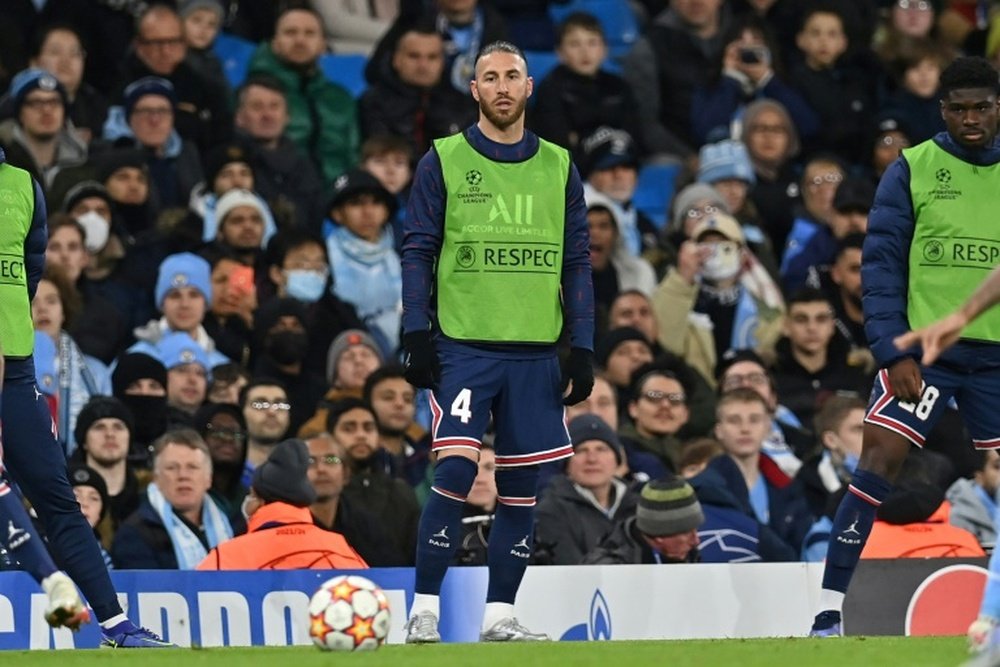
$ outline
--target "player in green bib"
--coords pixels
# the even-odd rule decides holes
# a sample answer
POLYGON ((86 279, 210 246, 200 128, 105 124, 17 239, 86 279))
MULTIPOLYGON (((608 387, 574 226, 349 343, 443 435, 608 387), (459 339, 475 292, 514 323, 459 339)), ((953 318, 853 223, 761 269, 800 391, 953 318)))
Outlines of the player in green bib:
MULTIPOLYGON (((1000 311, 993 310, 965 328, 961 341, 943 353, 933 364, 920 364, 919 348, 899 349, 894 342, 901 334, 945 317, 974 291, 986 273, 1000 261, 1000 229, 996 221, 997 196, 1000 191, 1000 146, 997 141, 1000 85, 997 72, 984 58, 959 58, 947 67, 940 77, 941 111, 947 130, 908 150, 885 173, 878 188, 863 249, 862 274, 865 327, 873 354, 880 367, 866 413, 862 456, 833 521, 819 608, 811 633, 814 637, 841 635, 841 610, 846 590, 870 532, 877 508, 891 491, 893 483, 912 446, 919 447, 953 398, 977 449, 1000 449, 1000 311)), ((977 631, 981 644, 994 633, 977 631)))
POLYGON ((421 516, 417 542, 415 596, 406 631, 406 643, 441 642, 439 598, 442 580, 460 542, 463 505, 475 479, 481 441, 492 417, 495 428, 497 505, 488 545, 489 578, 481 641, 535 641, 549 638, 526 628, 515 619, 513 601, 532 552, 535 497, 540 464, 567 458, 573 453, 564 419, 564 406, 586 399, 593 385, 592 352, 594 312, 586 212, 581 181, 566 151, 524 129, 524 108, 533 86, 521 51, 511 43, 497 42, 486 46, 477 59, 471 90, 480 107, 480 121, 459 134, 437 140, 418 165, 405 219, 402 257, 404 347, 408 355, 406 377, 413 385, 431 389, 432 447, 437 456, 432 489, 421 516), (568 364, 561 370, 555 348, 565 328, 571 348, 568 364))

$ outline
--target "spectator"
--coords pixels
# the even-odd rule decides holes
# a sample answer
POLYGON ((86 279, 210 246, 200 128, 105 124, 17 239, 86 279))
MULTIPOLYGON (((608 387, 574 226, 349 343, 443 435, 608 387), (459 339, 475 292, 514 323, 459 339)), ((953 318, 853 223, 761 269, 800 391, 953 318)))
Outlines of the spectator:
POLYGON ((694 159, 697 141, 691 126, 690 113, 694 91, 708 82, 725 46, 720 36, 727 31, 730 19, 728 9, 721 0, 698 2, 671 0, 669 7, 653 19, 644 36, 638 40, 626 58, 624 70, 637 99, 639 112, 650 151, 683 160, 694 159))
POLYGON ((781 54, 771 37, 771 27, 762 19, 755 17, 744 17, 736 20, 723 37, 724 47, 718 69, 705 84, 695 88, 692 99, 691 124, 699 144, 730 136, 732 125, 740 122, 746 105, 758 99, 776 99, 790 112, 800 136, 811 137, 819 130, 819 117, 802 96, 784 81, 781 54))
POLYGON ((355 103, 348 91, 327 79, 318 67, 318 60, 326 50, 320 16, 312 9, 291 7, 282 11, 276 21, 274 38, 258 47, 249 65, 249 74, 269 74, 281 81, 284 86, 290 121, 287 127, 288 136, 309 156, 326 182, 331 182, 355 163, 359 142, 358 120, 355 103))
POLYGON ((994 518, 997 514, 997 492, 1000 487, 1000 455, 994 450, 976 450, 978 465, 971 479, 959 478, 947 489, 946 498, 951 505, 950 523, 973 534, 986 552, 992 552, 996 545, 997 532, 994 518))
POLYGON ((404 378, 404 369, 398 365, 386 365, 375 370, 366 379, 362 395, 363 400, 371 406, 376 418, 379 434, 379 449, 375 455, 383 460, 386 471, 392 476, 403 479, 417 492, 418 499, 422 504, 429 489, 427 474, 430 456, 430 435, 415 421, 416 407, 416 389, 404 378))
POLYGON ((238 134, 249 138, 257 149, 250 154, 257 190, 274 211, 292 209, 296 227, 317 230, 322 215, 321 210, 323 185, 317 168, 308 157, 308 152, 302 149, 290 138, 287 129, 291 120, 285 86, 281 80, 267 74, 251 74, 236 92, 235 126, 238 134))
POLYGON ((50 336, 56 350, 56 359, 52 360, 56 371, 54 381, 57 397, 57 410, 54 421, 57 427, 57 439, 67 457, 79 445, 72 437, 79 412, 91 397, 110 393, 110 375, 107 367, 98 360, 83 353, 67 330, 72 326, 82 307, 79 296, 58 268, 46 268, 38 284, 32 304, 32 319, 35 330, 50 336))
POLYGON ((598 367, 604 371, 603 375, 618 392, 622 407, 627 400, 626 394, 634 371, 643 365, 653 361, 652 346, 640 330, 627 326, 623 326, 608 331, 595 345, 595 361, 598 367))
POLYGON ((172 413, 171 420, 181 424, 190 425, 193 415, 205 401, 207 393, 207 386, 211 365, 208 357, 204 351, 191 336, 183 332, 175 332, 164 337, 156 344, 156 350, 167 371, 167 404, 172 413))
POLYGON ((193 418, 194 427, 204 440, 208 448, 212 465, 212 482, 210 493, 227 515, 232 516, 237 515, 249 488, 243 482, 244 477, 250 477, 246 467, 247 445, 247 429, 243 413, 237 405, 229 404, 206 403, 198 409, 193 418))
POLYGON ((254 312, 257 307, 257 294, 253 278, 253 269, 245 264, 239 256, 229 248, 217 245, 205 248, 201 254, 211 265, 212 298, 209 310, 204 314, 202 325, 218 352, 227 359, 232 359, 244 367, 249 361, 253 332, 254 312))
POLYGON ((229 519, 208 493, 211 483, 211 460, 207 446, 197 433, 189 429, 179 429, 163 434, 154 445, 153 477, 140 506, 118 529, 111 547, 112 558, 117 569, 194 569, 213 547, 233 537, 233 530, 229 519))
POLYGON ((658 340, 658 326, 649 296, 637 290, 621 290, 611 303, 608 314, 608 330, 623 327, 630 327, 640 331, 652 347, 654 354, 660 351, 658 340))
POLYGON ((81 511, 94 531, 100 548, 102 557, 108 569, 113 569, 113 562, 103 543, 105 538, 100 531, 102 524, 107 516, 109 506, 107 489, 103 479, 95 470, 84 465, 70 464, 67 470, 67 475, 73 490, 76 499, 80 506, 81 511))
MULTIPOLYGON (((49 241, 46 250, 46 265, 59 268, 81 297, 82 307, 72 323, 70 332, 80 345, 82 350, 106 364, 111 362, 119 351, 128 345, 131 335, 130 318, 126 318, 114 302, 100 294, 100 288, 92 283, 84 274, 93 256, 102 252, 111 241, 111 201, 106 189, 95 181, 81 181, 67 192, 63 207, 67 213, 51 213, 48 220, 49 241)), ((122 298, 122 302, 140 299, 139 290, 133 288, 122 298)))
POLYGON ((801 248, 787 262, 783 262, 782 272, 785 288, 790 292, 806 283, 810 274, 815 271, 828 270, 836 255, 838 243, 849 234, 864 234, 867 229, 868 214, 873 204, 875 190, 867 179, 847 178, 838 185, 832 201, 832 209, 827 225, 819 225, 801 248))
POLYGON ((317 408, 315 414, 299 429, 299 436, 304 438, 325 431, 329 404, 347 397, 362 398, 364 384, 369 375, 382 365, 383 359, 379 346, 367 332, 357 329, 351 329, 340 333, 330 346, 327 357, 326 367, 327 377, 330 381, 331 388, 317 408))
POLYGON ((807 285, 819 289, 833 306, 835 315, 835 324, 838 334, 849 342, 851 350, 849 359, 853 365, 862 365, 856 360, 863 359, 865 366, 869 371, 873 370, 874 362, 868 347, 863 318, 861 283, 861 270, 862 250, 865 234, 856 232, 848 234, 839 241, 837 251, 832 263, 827 270, 819 270, 811 269, 807 285))
POLYGON ((815 137, 805 142, 813 150, 830 150, 851 164, 863 160, 864 136, 868 118, 875 112, 879 71, 875 68, 860 67, 848 55, 849 39, 845 25, 845 17, 835 4, 817 4, 804 11, 795 42, 802 53, 801 61, 791 68, 789 82, 806 100, 820 118, 819 131, 815 137))
POLYGON ((598 417, 614 431, 617 432, 619 424, 618 397, 616 388, 602 375, 596 375, 593 389, 589 397, 581 402, 566 408, 566 417, 568 423, 576 417, 585 414, 591 414, 598 417))
POLYGON ((660 326, 660 343, 667 349, 679 355, 693 368, 707 378, 714 377, 717 362, 730 349, 754 348, 767 356, 778 336, 783 318, 784 304, 780 291, 746 247, 742 229, 737 221, 727 214, 716 212, 701 219, 692 230, 690 238, 681 245, 676 269, 670 271, 660 284, 653 298, 654 310, 660 326))
POLYGON ((218 227, 215 238, 215 244, 222 249, 232 253, 247 266, 263 270, 263 249, 274 231, 273 227, 269 228, 267 221, 273 219, 265 203, 255 193, 242 189, 231 189, 219 198, 215 211, 218 227))
POLYGON ((13 79, 9 93, 13 103, 14 117, 0 124, 0 137, 9 163, 25 169, 42 187, 50 206, 55 209, 52 192, 65 192, 74 179, 79 177, 78 168, 87 161, 87 146, 74 132, 71 124, 67 124, 67 93, 62 84, 50 73, 45 70, 33 68, 21 72, 13 79))
POLYGON ((324 369, 331 342, 342 332, 349 329, 360 329, 364 327, 353 305, 341 300, 331 289, 332 276, 325 245, 319 237, 300 229, 288 229, 277 234, 268 245, 267 253, 269 266, 267 274, 278 298, 290 298, 300 303, 305 313, 303 323, 308 333, 308 346, 304 362, 307 368, 324 369))
POLYGON ((221 0, 181 0, 178 4, 179 14, 182 20, 184 37, 187 46, 185 59, 192 69, 212 86, 216 91, 229 91, 228 81, 225 75, 222 62, 211 48, 218 35, 226 13, 221 0))
POLYGON ((607 47, 602 26, 596 17, 582 12, 575 12, 565 18, 558 28, 558 44, 556 49, 560 63, 538 84, 534 94, 535 104, 530 113, 530 128, 540 136, 580 155, 581 141, 603 126, 625 131, 637 141, 640 154, 644 152, 642 129, 637 112, 637 104, 631 89, 625 80, 603 68, 607 55, 607 47))
POLYGON ((539 543, 549 545, 553 554, 552 565, 573 565, 581 563, 585 555, 598 546, 600 540, 635 511, 637 499, 624 482, 616 478, 615 471, 624 461, 624 451, 618 437, 610 426, 594 415, 583 415, 569 422, 568 428, 575 453, 566 463, 565 474, 554 477, 538 507, 536 518, 536 539, 539 543))
POLYGON ((802 206, 797 208, 794 221, 783 250, 780 269, 785 290, 796 289, 804 284, 809 264, 808 259, 797 260, 796 257, 808 247, 812 237, 821 232, 828 237, 832 236, 831 228, 834 212, 833 202, 840 185, 844 181, 845 169, 838 159, 830 155, 816 155, 806 163, 800 181, 800 190, 802 194, 802 206))
POLYGON ((696 182, 686 186, 678 192, 672 200, 668 212, 668 221, 666 227, 659 233, 656 248, 644 253, 650 260, 661 279, 672 267, 676 267, 678 258, 678 250, 685 241, 689 239, 694 229, 702 220, 719 212, 730 214, 726 200, 718 190, 708 184, 696 182))
POLYGON ((707 468, 718 472, 745 509, 750 510, 759 522, 770 527, 795 553, 799 552, 812 523, 812 519, 800 484, 784 473, 767 455, 762 453, 763 442, 770 428, 771 416, 765 401, 755 390, 739 388, 726 393, 720 398, 717 409, 716 435, 727 455, 715 458, 707 468))
POLYGON ((112 374, 112 392, 129 410, 134 415, 141 415, 140 419, 134 424, 134 430, 130 433, 132 446, 131 459, 146 468, 151 460, 152 443, 166 431, 169 423, 166 387, 167 383, 167 371, 162 362, 151 352, 149 353, 126 353, 119 357, 117 364, 112 374))
POLYGON ((288 401, 291 406, 287 433, 296 433, 305 421, 310 418, 329 387, 318 367, 306 363, 306 358, 311 345, 311 338, 321 332, 309 328, 306 310, 302 303, 295 299, 277 297, 263 305, 255 314, 255 330, 256 344, 254 374, 259 377, 268 377, 276 380, 288 389, 288 401))
POLYGON ((402 283, 400 258, 395 252, 391 228, 388 223, 395 213, 396 200, 371 174, 357 168, 337 178, 329 206, 330 218, 337 225, 327 236, 327 250, 332 266, 334 294, 355 306, 359 316, 379 342, 383 355, 392 354, 399 346, 402 283))
POLYGON ((369 84, 374 84, 385 79, 390 73, 392 55, 401 36, 416 23, 428 23, 437 26, 445 42, 445 78, 458 92, 470 94, 470 82, 474 77, 475 58, 482 47, 495 41, 507 39, 507 26, 492 4, 481 3, 477 0, 434 0, 426 10, 416 15, 407 12, 400 15, 378 43, 365 68, 365 77, 369 84))
POLYGON ((684 382, 675 373, 649 366, 642 366, 633 373, 628 405, 629 422, 620 427, 619 431, 630 470, 634 473, 644 472, 651 479, 658 479, 678 469, 681 444, 677 434, 689 419, 688 392, 684 382))
POLYGON ((198 149, 194 143, 182 138, 176 128, 175 119, 179 102, 174 88, 170 81, 161 77, 148 76, 133 81, 124 90, 124 106, 119 110, 112 109, 104 129, 104 138, 122 146, 131 145, 141 151, 152 187, 149 194, 150 208, 157 213, 166 208, 186 208, 193 190, 203 179, 198 149))
POLYGON ((823 448, 806 460, 797 477, 803 486, 812 516, 820 518, 825 517, 832 521, 841 497, 841 491, 847 487, 859 462, 862 448, 862 435, 866 405, 859 397, 832 396, 823 405, 816 415, 814 428, 817 441, 823 448))
POLYGON ((344 447, 350 472, 349 481, 342 494, 354 505, 361 506, 377 517, 379 522, 386 530, 397 555, 405 564, 412 564, 416 550, 416 534, 420 508, 412 489, 404 480, 390 478, 377 464, 374 455, 378 447, 378 434, 376 418, 371 408, 359 399, 347 398, 331 405, 326 421, 327 431, 332 435, 333 439, 344 447))
POLYGON ((588 199, 595 192, 604 195, 614 203, 616 217, 625 249, 629 253, 636 255, 655 244, 656 228, 650 219, 633 206, 632 200, 638 181, 639 158, 632 137, 624 131, 602 126, 582 139, 579 154, 580 174, 585 180, 584 194, 588 199))
POLYGON ((704 521, 703 511, 692 487, 681 478, 669 477, 661 480, 651 481, 642 487, 634 515, 616 525, 612 533, 603 539, 598 546, 586 555, 583 562, 587 564, 647 564, 692 563, 700 561, 698 528, 704 521))
MULTIPOLYGON (((487 565, 488 555, 488 539, 494 521, 498 495, 495 476, 496 464, 496 455, 492 445, 487 438, 480 448, 477 473, 463 508, 462 539, 452 564, 457 565, 487 565)), ((542 545, 538 545, 536 536, 536 555, 542 545)))
POLYGON ((400 10, 400 0, 392 0, 369 4, 358 4, 336 0, 314 0, 312 4, 322 18, 329 46, 334 53, 345 54, 359 54, 369 56, 379 40, 390 27, 400 10))
POLYGON ((202 325, 206 312, 211 304, 211 268, 206 260, 190 253, 179 253, 167 257, 159 267, 155 292, 155 301, 163 316, 158 320, 152 320, 143 327, 136 329, 135 336, 141 342, 129 349, 143 351, 159 344, 160 340, 172 333, 185 333, 191 336, 207 357, 206 370, 218 364, 230 361, 217 350, 214 342, 202 325))
POLYGON ((401 35, 395 47, 389 72, 365 91, 359 101, 359 110, 362 137, 366 139, 382 135, 392 135, 406 139, 412 152, 417 155, 424 155, 435 139, 455 134, 474 122, 477 117, 477 106, 466 90, 458 91, 444 76, 445 55, 443 39, 433 23, 414 25, 401 35))
POLYGON ((891 63, 898 88, 883 102, 883 107, 899 118, 909 131, 909 138, 916 144, 931 138, 946 129, 940 110, 939 82, 941 73, 946 65, 953 59, 951 53, 930 40, 917 40, 901 50, 896 61, 891 63))
POLYGON ((810 456, 815 447, 816 441, 812 433, 789 408, 779 403, 775 380, 763 358, 752 350, 730 350, 723 358, 719 366, 718 390, 721 394, 742 387, 752 389, 762 396, 772 416, 769 434, 763 444, 763 452, 776 462, 787 475, 794 476, 802 464, 802 457, 810 456))
POLYGON ((797 169, 794 159, 800 148, 798 133, 786 109, 777 101, 762 99, 748 105, 744 113, 741 138, 746 146, 755 173, 756 181, 749 193, 750 199, 757 211, 773 248, 784 248, 787 236, 793 224, 793 207, 798 202, 800 193, 797 169))
POLYGON ((311 458, 306 445, 302 440, 292 439, 279 443, 264 462, 254 470, 249 494, 242 506, 248 518, 248 532, 229 541, 216 545, 198 565, 197 570, 276 570, 299 569, 365 569, 369 566, 350 546, 342 535, 314 525, 308 508, 316 499, 316 494, 306 477, 311 458))
POLYGON ((246 468, 251 472, 267 459, 276 444, 284 439, 288 432, 290 409, 286 388, 277 381, 262 376, 252 380, 241 392, 240 406, 247 425, 247 445, 246 468))
POLYGON ((725 200, 725 209, 740 222, 748 248, 764 267, 775 281, 779 278, 778 264, 772 244, 762 227, 764 222, 747 196, 756 179, 745 145, 738 141, 726 140, 703 146, 699 154, 698 182, 711 186, 725 200))
POLYGON ((236 405, 240 404, 239 396, 243 388, 250 382, 251 376, 249 371, 235 363, 219 364, 213 368, 212 377, 208 387, 207 400, 211 403, 236 405))
POLYGON ((130 433, 133 428, 133 416, 125 406, 115 398, 99 396, 91 399, 81 411, 75 426, 74 436, 79 448, 70 461, 85 465, 98 473, 104 482, 106 499, 104 507, 111 520, 112 533, 139 507, 142 495, 150 480, 147 472, 136 468, 127 461, 130 450, 130 433))
POLYGON ((586 194, 588 224, 590 239, 590 253, 596 308, 606 314, 618 293, 625 290, 636 290, 647 296, 655 289, 656 280, 654 271, 646 260, 631 253, 626 249, 618 218, 619 206, 609 198, 595 191, 591 191, 586 194))
POLYGON ((873 130, 875 134, 871 146, 871 158, 867 166, 871 166, 870 177, 873 183, 877 185, 888 167, 900 157, 903 149, 911 147, 913 144, 910 133, 903 122, 891 111, 880 113, 875 122, 873 130))
POLYGON ((394 247, 397 253, 401 253, 403 237, 402 223, 412 180, 414 155, 408 141, 401 137, 389 135, 371 136, 362 144, 361 168, 375 176, 386 190, 397 198, 397 213, 392 219, 394 242, 394 247))
POLYGON ((137 18, 132 54, 126 59, 122 71, 124 106, 129 107, 128 84, 149 76, 169 81, 174 97, 172 107, 175 115, 173 124, 182 138, 195 144, 201 152, 213 145, 228 140, 232 130, 232 120, 227 101, 227 88, 212 84, 215 79, 203 75, 189 57, 182 18, 172 6, 159 3, 149 5, 137 18))
POLYGON ((351 471, 347 468, 345 449, 326 432, 305 440, 309 453, 308 480, 316 494, 316 500, 311 506, 313 522, 323 529, 342 534, 352 548, 372 567, 390 567, 402 565, 405 561, 395 550, 388 536, 376 517, 365 508, 354 504, 342 493, 351 471))
POLYGON ((802 424, 810 424, 823 399, 834 393, 844 392, 856 395, 866 395, 872 377, 862 367, 852 366, 848 363, 849 350, 846 341, 835 333, 833 308, 822 293, 810 288, 805 288, 790 297, 783 338, 777 344, 774 371, 778 397, 796 416, 802 424))

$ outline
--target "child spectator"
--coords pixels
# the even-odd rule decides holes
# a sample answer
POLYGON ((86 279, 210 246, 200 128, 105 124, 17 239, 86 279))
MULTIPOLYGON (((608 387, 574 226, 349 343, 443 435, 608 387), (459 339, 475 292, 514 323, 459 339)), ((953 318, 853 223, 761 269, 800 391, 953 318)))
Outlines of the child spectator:
POLYGON ((534 95, 535 105, 528 124, 537 134, 574 152, 579 151, 582 140, 603 125, 624 130, 635 139, 642 153, 642 134, 634 95, 623 78, 601 68, 608 54, 605 38, 600 22, 592 15, 574 11, 559 25, 557 53, 561 62, 538 85, 534 95))
POLYGON ((219 32, 225 12, 220 0, 179 0, 179 13, 182 20, 184 37, 187 44, 186 59, 193 69, 201 75, 220 91, 228 91, 228 81, 225 76, 222 63, 212 50, 212 46, 219 32))
POLYGON ((409 143, 403 138, 390 135, 381 135, 367 138, 360 149, 362 154, 360 167, 377 178, 384 188, 397 198, 396 214, 392 218, 392 227, 395 251, 401 254, 403 234, 402 225, 410 186, 412 182, 414 155, 409 143))
POLYGON ((951 505, 950 523, 975 535, 984 550, 991 551, 995 548, 997 534, 994 518, 998 511, 997 492, 1000 487, 1000 455, 994 450, 976 450, 977 466, 971 479, 961 478, 955 481, 947 491, 946 496, 951 505))
POLYGON ((102 525, 108 513, 109 501, 107 487, 103 479, 94 469, 82 464, 73 464, 68 467, 67 474, 76 499, 80 506, 81 511, 94 531, 97 537, 103 559, 109 569, 113 568, 112 559, 104 547, 101 531, 102 525))
POLYGON ((826 517, 832 520, 841 496, 839 492, 849 484, 861 456, 863 423, 866 405, 862 398, 846 396, 832 396, 825 402, 815 418, 815 430, 817 441, 823 448, 804 463, 797 476, 804 488, 805 496, 814 517, 826 517))
POLYGON ((914 143, 919 143, 946 129, 942 118, 938 91, 941 72, 949 61, 947 52, 932 41, 927 40, 913 43, 901 51, 894 65, 898 88, 886 101, 884 106, 901 120, 909 130, 909 138, 914 143))

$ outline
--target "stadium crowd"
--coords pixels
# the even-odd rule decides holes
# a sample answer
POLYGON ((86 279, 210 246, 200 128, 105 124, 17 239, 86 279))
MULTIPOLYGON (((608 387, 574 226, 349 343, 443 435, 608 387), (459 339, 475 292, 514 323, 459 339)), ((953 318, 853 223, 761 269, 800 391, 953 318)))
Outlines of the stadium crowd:
MULTIPOLYGON (((570 150, 584 182, 598 326, 594 346, 598 377, 590 398, 566 411, 575 456, 543 471, 533 563, 542 564, 823 560, 833 514, 859 459, 866 402, 877 367, 862 321, 860 266, 868 215, 880 176, 901 151, 944 130, 937 97, 939 74, 959 54, 984 56, 1000 67, 1000 4, 962 0, 533 0, 379 0, 362 4, 332 0, 5 0, 0 7, 0 142, 8 163, 28 170, 44 189, 48 211, 47 265, 32 306, 37 384, 47 398, 81 509, 104 545, 106 562, 118 569, 195 568, 216 547, 280 510, 342 535, 350 547, 323 566, 413 565, 420 510, 433 478, 429 397, 405 381, 400 348, 402 223, 413 166, 436 139, 461 131, 478 117, 468 84, 478 47, 500 38, 559 60, 535 85, 527 128, 570 150), (330 52, 366 56, 365 89, 358 96, 328 77, 320 62, 330 52), (227 65, 223 39, 254 45, 238 81, 227 65), (625 49, 609 31, 624 11, 641 32, 625 49), (293 437, 305 441, 302 448, 274 457, 277 445, 293 437), (669 193, 655 212, 638 200, 669 193)), ((892 495, 883 505, 865 556, 981 554, 993 550, 1000 455, 974 451, 957 412, 951 408, 923 449, 914 448, 892 495)), ((457 563, 483 564, 496 497, 493 453, 487 441, 467 508, 457 563)), ((495 218, 520 224, 522 212, 502 209, 495 218)), ((268 541, 259 541, 259 567, 269 566, 268 541)))

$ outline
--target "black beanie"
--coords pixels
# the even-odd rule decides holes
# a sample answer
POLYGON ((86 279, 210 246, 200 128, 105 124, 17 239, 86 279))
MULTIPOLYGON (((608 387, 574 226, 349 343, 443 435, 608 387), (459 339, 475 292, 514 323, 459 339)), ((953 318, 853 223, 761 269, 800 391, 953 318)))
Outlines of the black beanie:
POLYGON ((613 329, 607 332, 597 343, 595 353, 595 360, 601 368, 606 368, 608 359, 615 348, 624 342, 634 340, 644 342, 652 351, 652 347, 642 332, 635 328, 626 326, 613 329))
POLYGON ((307 507, 316 501, 316 494, 307 477, 309 462, 309 454, 307 445, 303 440, 294 438, 283 441, 275 446, 265 462, 255 469, 252 477, 251 486, 256 495, 266 502, 283 502, 299 507, 307 507))
POLYGON ((112 385, 113 395, 120 398, 125 395, 127 389, 132 383, 142 379, 153 379, 158 381, 165 389, 167 385, 167 372, 165 366, 157 359, 147 354, 135 352, 126 354, 120 357, 112 376, 112 385))
POLYGON ((240 141, 232 141, 214 147, 205 154, 203 167, 206 189, 210 192, 214 190, 214 182, 219 172, 228 164, 238 162, 244 163, 253 171, 251 148, 240 141))
POLYGON ((69 480, 72 487, 81 486, 89 486, 94 488, 100 496, 102 501, 101 518, 107 515, 110 509, 110 499, 105 481, 101 475, 93 469, 86 465, 73 463, 68 465, 67 471, 69 480))
POLYGON ((83 407, 78 415, 74 430, 74 437, 78 447, 82 448, 86 440, 86 435, 90 428, 96 421, 106 418, 115 418, 124 422, 130 433, 132 432, 134 427, 133 416, 127 407, 116 398, 103 396, 94 396, 83 407))

